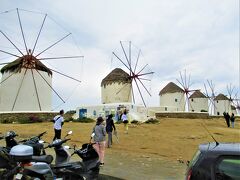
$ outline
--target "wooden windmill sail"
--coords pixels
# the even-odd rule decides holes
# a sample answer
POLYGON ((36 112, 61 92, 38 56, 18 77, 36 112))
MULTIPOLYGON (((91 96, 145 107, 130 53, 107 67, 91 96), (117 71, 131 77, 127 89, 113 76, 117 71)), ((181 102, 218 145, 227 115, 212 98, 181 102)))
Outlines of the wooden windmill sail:
POLYGON ((213 80, 207 80, 207 86, 204 82, 205 95, 209 100, 209 109, 208 107, 209 111, 208 109, 210 115, 215 115, 216 113, 216 107, 214 99, 216 98, 215 91, 215 86, 212 81, 213 80))
POLYGON ((54 52, 57 47, 67 39, 71 37, 71 33, 64 31, 65 34, 51 42, 47 42, 53 35, 47 37, 47 33, 53 30, 45 28, 46 23, 50 24, 49 19, 47 14, 38 13, 17 8, 17 9, 0 13, 6 15, 4 20, 10 22, 9 26, 6 25, 7 23, 0 25, 0 40, 2 44, 0 47, 0 57, 8 56, 8 62, 0 62, 0 65, 4 65, 1 70, 2 75, 2 79, 0 82, 0 111, 48 111, 52 109, 52 93, 54 93, 64 104, 66 101, 57 91, 52 84, 52 77, 57 74, 77 82, 81 82, 81 81, 55 69, 46 66, 44 62, 51 60, 63 60, 84 58, 80 55, 68 55, 64 56, 62 55, 64 50, 60 51, 58 50, 54 52), (34 18, 33 14, 36 14, 42 20, 38 22, 34 18), (19 28, 12 27, 11 23, 14 23, 19 25, 19 28), (40 42, 43 33, 46 37, 41 41, 41 45, 40 42), (24 13, 26 19, 22 18, 24 13), (33 23, 39 24, 36 27, 33 23), (36 21, 31 22, 32 18, 36 21), (22 24, 24 20, 25 24, 22 24), (14 61, 13 58, 17 58, 14 61), (9 20, 7 15, 9 15, 9 20))
MULTIPOLYGON (((152 95, 146 86, 145 83, 151 81, 151 76, 153 72, 147 70, 148 63, 142 66, 139 66, 140 59, 141 55, 141 50, 137 50, 135 53, 136 56, 133 56, 133 52, 132 45, 131 41, 125 43, 125 44, 121 41, 120 40, 121 52, 119 52, 119 54, 115 52, 113 52, 114 57, 120 62, 129 73, 127 79, 130 83, 131 85, 131 89, 130 87, 131 94, 129 91, 128 95, 132 95, 131 96, 133 103, 135 103, 135 94, 134 92, 136 88, 139 96, 140 94, 140 97, 145 107, 146 103, 143 96, 143 91, 147 93, 150 97, 152 95)), ((118 93, 122 91, 125 87, 124 85, 121 89, 119 89, 118 93)), ((128 85, 127 83, 126 86, 128 85)))
POLYGON ((184 73, 183 75, 180 71, 180 80, 178 79, 176 79, 177 81, 181 86, 181 87, 184 91, 184 96, 182 97, 185 101, 185 108, 184 106, 185 112, 189 112, 189 107, 190 105, 189 100, 189 96, 194 92, 200 89, 190 89, 190 88, 192 85, 191 81, 191 77, 189 73, 188 77, 185 69, 184 73))

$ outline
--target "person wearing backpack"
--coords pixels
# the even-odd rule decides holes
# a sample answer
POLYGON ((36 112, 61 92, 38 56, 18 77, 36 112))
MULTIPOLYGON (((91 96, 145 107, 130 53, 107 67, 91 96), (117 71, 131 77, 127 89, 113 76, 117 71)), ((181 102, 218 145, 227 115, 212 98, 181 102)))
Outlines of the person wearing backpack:
POLYGON ((61 130, 64 123, 64 117, 63 119, 64 110, 60 110, 59 115, 55 116, 53 119, 54 126, 52 127, 54 127, 54 131, 55 135, 53 139, 53 141, 56 139, 61 139, 61 130))

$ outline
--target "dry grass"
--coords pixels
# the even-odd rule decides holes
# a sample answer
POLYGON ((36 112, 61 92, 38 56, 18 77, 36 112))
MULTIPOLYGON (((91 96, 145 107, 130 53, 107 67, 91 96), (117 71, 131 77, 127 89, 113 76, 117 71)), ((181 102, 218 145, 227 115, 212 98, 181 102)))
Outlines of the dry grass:
MULTIPOLYGON (((180 158, 183 160, 190 160, 199 143, 212 142, 213 140, 202 125, 206 126, 213 136, 220 142, 239 142, 240 138, 240 121, 235 122, 237 128, 227 128, 224 120, 220 118, 221 119, 202 120, 204 119, 165 119, 160 119, 160 124, 153 124, 129 125, 129 134, 124 134, 123 124, 116 124, 119 137, 119 144, 115 140, 112 148, 105 151, 112 155, 120 153, 126 153, 133 156, 157 156, 169 159, 170 160, 175 160, 180 158)), ((50 143, 53 136, 53 124, 48 122, 49 123, 23 124, 0 124, 0 132, 4 133, 10 130, 14 130, 19 134, 19 138, 24 138, 32 136, 47 130, 47 134, 42 138, 50 143)), ((67 131, 72 130, 71 140, 70 145, 75 144, 79 146, 84 143, 89 141, 90 136, 94 123, 76 123, 70 122, 64 124, 62 135, 63 137, 67 131)))

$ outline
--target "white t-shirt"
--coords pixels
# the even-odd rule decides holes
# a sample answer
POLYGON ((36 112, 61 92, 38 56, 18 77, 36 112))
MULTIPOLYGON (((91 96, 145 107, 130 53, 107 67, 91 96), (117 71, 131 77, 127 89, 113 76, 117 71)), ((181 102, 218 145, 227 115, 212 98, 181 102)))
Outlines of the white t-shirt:
POLYGON ((62 128, 61 124, 62 124, 63 121, 64 123, 64 118, 60 115, 58 115, 54 117, 54 121, 55 121, 54 125, 54 129, 60 130, 62 128))
POLYGON ((129 120, 128 119, 126 114, 122 114, 122 118, 121 116, 122 120, 123 121, 129 120))

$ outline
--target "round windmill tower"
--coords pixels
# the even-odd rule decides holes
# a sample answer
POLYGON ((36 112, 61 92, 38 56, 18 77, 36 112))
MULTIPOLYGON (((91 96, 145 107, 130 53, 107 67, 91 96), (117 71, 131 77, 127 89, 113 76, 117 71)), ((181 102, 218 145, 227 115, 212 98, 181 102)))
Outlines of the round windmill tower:
POLYGON ((103 104, 109 103, 113 103, 126 102, 130 103, 132 102, 131 79, 129 78, 129 74, 124 71, 120 68, 116 68, 111 72, 102 80, 101 85, 101 96, 102 100, 101 100, 103 104))
MULTIPOLYGON (((52 104, 60 99, 62 104, 66 102, 66 98, 63 99, 52 85, 52 80, 55 83, 58 79, 56 75, 64 77, 80 83, 81 81, 55 69, 60 67, 66 60, 73 59, 77 60, 84 57, 80 56, 72 45, 74 43, 69 39, 73 39, 72 34, 64 29, 46 14, 21 9, 11 10, 0 13, 0 41, 2 46, 0 48, 0 59, 1 73, 2 75, 0 83, 0 111, 52 111, 52 104), (45 64, 46 62, 49 66, 51 60, 60 61, 52 69, 48 68, 45 64), (6 60, 6 62, 1 62, 2 58, 6 60), (13 57, 18 59, 12 61, 13 57), (66 44, 68 44, 69 48, 66 48, 66 44), (12 26, 12 24, 16 24, 16 26, 12 26)), ((61 77, 60 82, 65 81, 61 77)), ((64 66, 66 71, 67 67, 68 66, 64 66)))
POLYGON ((42 63, 30 54, 29 55, 25 55, 12 62, 11 62, 6 65, 1 69, 2 77, 0 88, 0 107, 1 111, 40 111, 38 110, 46 111, 50 111, 52 106, 51 101, 52 103, 52 90, 48 86, 52 86, 52 71, 49 69, 42 63), (47 83, 42 82, 45 80, 47 83))

